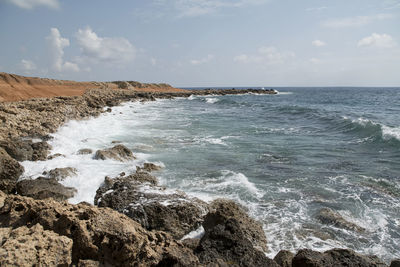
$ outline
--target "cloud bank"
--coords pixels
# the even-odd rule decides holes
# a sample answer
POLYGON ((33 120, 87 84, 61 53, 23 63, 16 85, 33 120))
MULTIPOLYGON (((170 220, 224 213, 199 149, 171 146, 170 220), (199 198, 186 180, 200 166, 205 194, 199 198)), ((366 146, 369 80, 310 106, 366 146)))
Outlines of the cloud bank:
POLYGON ((44 6, 50 8, 56 9, 59 8, 59 4, 58 0, 9 0, 7 1, 21 8, 28 9, 32 9, 38 6, 44 6))
POLYGON ((63 38, 57 28, 51 28, 50 35, 46 37, 47 42, 49 46, 49 50, 51 55, 52 62, 52 66, 53 70, 60 72, 65 71, 70 71, 77 72, 80 70, 77 64, 67 61, 64 62, 63 55, 64 57, 64 48, 69 46, 70 44, 69 40, 67 38, 63 38))

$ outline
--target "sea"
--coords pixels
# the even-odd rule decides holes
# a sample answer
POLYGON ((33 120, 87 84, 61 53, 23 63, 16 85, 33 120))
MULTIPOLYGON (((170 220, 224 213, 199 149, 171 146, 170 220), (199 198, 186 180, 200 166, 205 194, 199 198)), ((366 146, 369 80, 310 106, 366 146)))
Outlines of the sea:
POLYGON ((129 102, 112 108, 112 112, 103 114, 99 117, 80 121, 70 121, 53 134, 51 153, 60 153, 65 156, 42 162, 22 162, 25 169, 24 178, 36 178, 44 172, 57 167, 75 167, 79 173, 61 182, 65 185, 77 188, 78 192, 69 202, 76 203, 83 201, 93 203, 96 190, 107 176, 113 177, 122 172, 130 173, 145 162, 153 162, 164 168, 155 174, 162 184, 172 190, 179 190, 206 201, 221 198, 233 199, 243 205, 251 216, 261 222, 268 241, 268 257, 273 257, 282 249, 296 251, 302 248, 324 251, 333 248, 349 248, 364 254, 373 254, 388 262, 395 258, 400 258, 400 88, 365 88, 325 87, 321 88, 272 88, 279 92, 275 95, 264 95, 252 94, 217 96, 194 96, 169 100, 161 99, 151 102, 129 102), (77 151, 82 148, 101 149, 113 146, 112 141, 121 142, 133 151, 137 159, 127 162, 93 160, 93 155, 78 155, 77 151), (344 219, 363 227, 366 231, 359 232, 321 223, 316 217, 321 208, 329 208, 341 215, 344 219))

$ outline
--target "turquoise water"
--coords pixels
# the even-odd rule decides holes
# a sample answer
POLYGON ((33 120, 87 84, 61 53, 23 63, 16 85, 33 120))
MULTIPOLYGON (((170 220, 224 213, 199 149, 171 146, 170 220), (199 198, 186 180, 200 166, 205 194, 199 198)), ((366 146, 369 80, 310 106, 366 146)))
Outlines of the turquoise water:
MULTIPOLYGON (((120 107, 113 108, 113 112, 89 121, 69 123, 56 134, 53 143, 54 151, 68 155, 63 161, 65 165, 77 167, 84 178, 89 169, 92 180, 67 180, 64 184, 75 186, 88 194, 81 193, 74 201, 91 201, 95 190, 107 174, 116 174, 120 171, 135 170, 132 163, 99 162, 73 154, 80 148, 90 147, 95 149, 110 146, 111 141, 120 140, 138 155, 137 165, 146 161, 157 162, 166 167, 157 175, 165 186, 181 190, 205 200, 223 197, 233 198, 248 208, 251 215, 262 222, 269 244, 271 258, 281 249, 296 250, 302 248, 324 250, 334 247, 347 247, 363 253, 376 255, 387 261, 400 256, 400 88, 279 88, 279 95, 253 95, 193 97, 143 103, 127 103, 120 107), (328 207, 338 212, 347 220, 353 222, 366 229, 363 234, 322 224, 314 216, 323 207, 328 207)), ((51 167, 61 162, 52 161, 40 167, 26 164, 27 177, 51 167)))

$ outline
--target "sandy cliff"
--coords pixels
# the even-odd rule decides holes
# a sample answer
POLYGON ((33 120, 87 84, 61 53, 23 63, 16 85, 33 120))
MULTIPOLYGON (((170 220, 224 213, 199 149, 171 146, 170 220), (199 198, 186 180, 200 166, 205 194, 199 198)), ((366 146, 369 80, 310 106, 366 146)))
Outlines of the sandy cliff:
POLYGON ((140 92, 180 92, 185 90, 178 89, 166 84, 149 84, 130 81, 131 82, 123 82, 119 81, 115 82, 81 82, 32 77, 28 77, 12 74, 0 72, 0 101, 16 101, 34 98, 62 96, 78 96, 83 95, 86 90, 95 88, 100 89, 125 89, 134 90, 140 92))

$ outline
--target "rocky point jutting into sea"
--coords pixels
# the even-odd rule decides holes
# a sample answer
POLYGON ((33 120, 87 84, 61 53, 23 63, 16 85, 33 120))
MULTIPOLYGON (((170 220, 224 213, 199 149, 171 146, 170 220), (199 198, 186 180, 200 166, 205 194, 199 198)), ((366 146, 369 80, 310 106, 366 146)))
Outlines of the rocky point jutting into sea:
MULTIPOLYGON (((48 142, 55 131, 69 120, 96 117, 102 113, 112 111, 113 107, 128 101, 151 101, 162 98, 187 97, 194 95, 214 95, 256 93, 273 95, 275 91, 259 90, 215 90, 189 91, 177 89, 167 85, 143 84, 135 82, 82 83, 23 77, 1 73, 0 78, 1 100, 0 111, 0 265, 75 266, 388 266, 373 255, 361 255, 349 249, 336 249, 320 252, 300 248, 296 253, 282 250, 272 260, 265 255, 268 250, 268 238, 265 234, 260 223, 248 215, 245 208, 231 200, 219 199, 207 202, 182 192, 163 193, 167 190, 152 173, 162 168, 155 163, 146 163, 142 166, 137 166, 135 172, 123 172, 114 177, 106 176, 93 201, 94 205, 87 203, 71 204, 67 202, 76 192, 75 188, 64 186, 59 182, 77 171, 71 167, 55 168, 34 179, 19 180, 24 171, 20 161, 39 161, 64 156, 60 154, 49 154, 51 148, 48 142), (200 236, 187 235, 200 227, 204 227, 204 233, 200 236), (150 190, 142 191, 143 186, 150 190)), ((135 153, 117 140, 107 148, 91 152, 89 148, 75 152, 79 154, 93 154, 96 160, 112 159, 123 162, 135 159, 135 153)), ((362 227, 348 221, 330 209, 324 209, 318 215, 320 220, 356 231, 363 231, 362 227)), ((394 259, 390 266, 400 266, 400 261, 394 259)))

